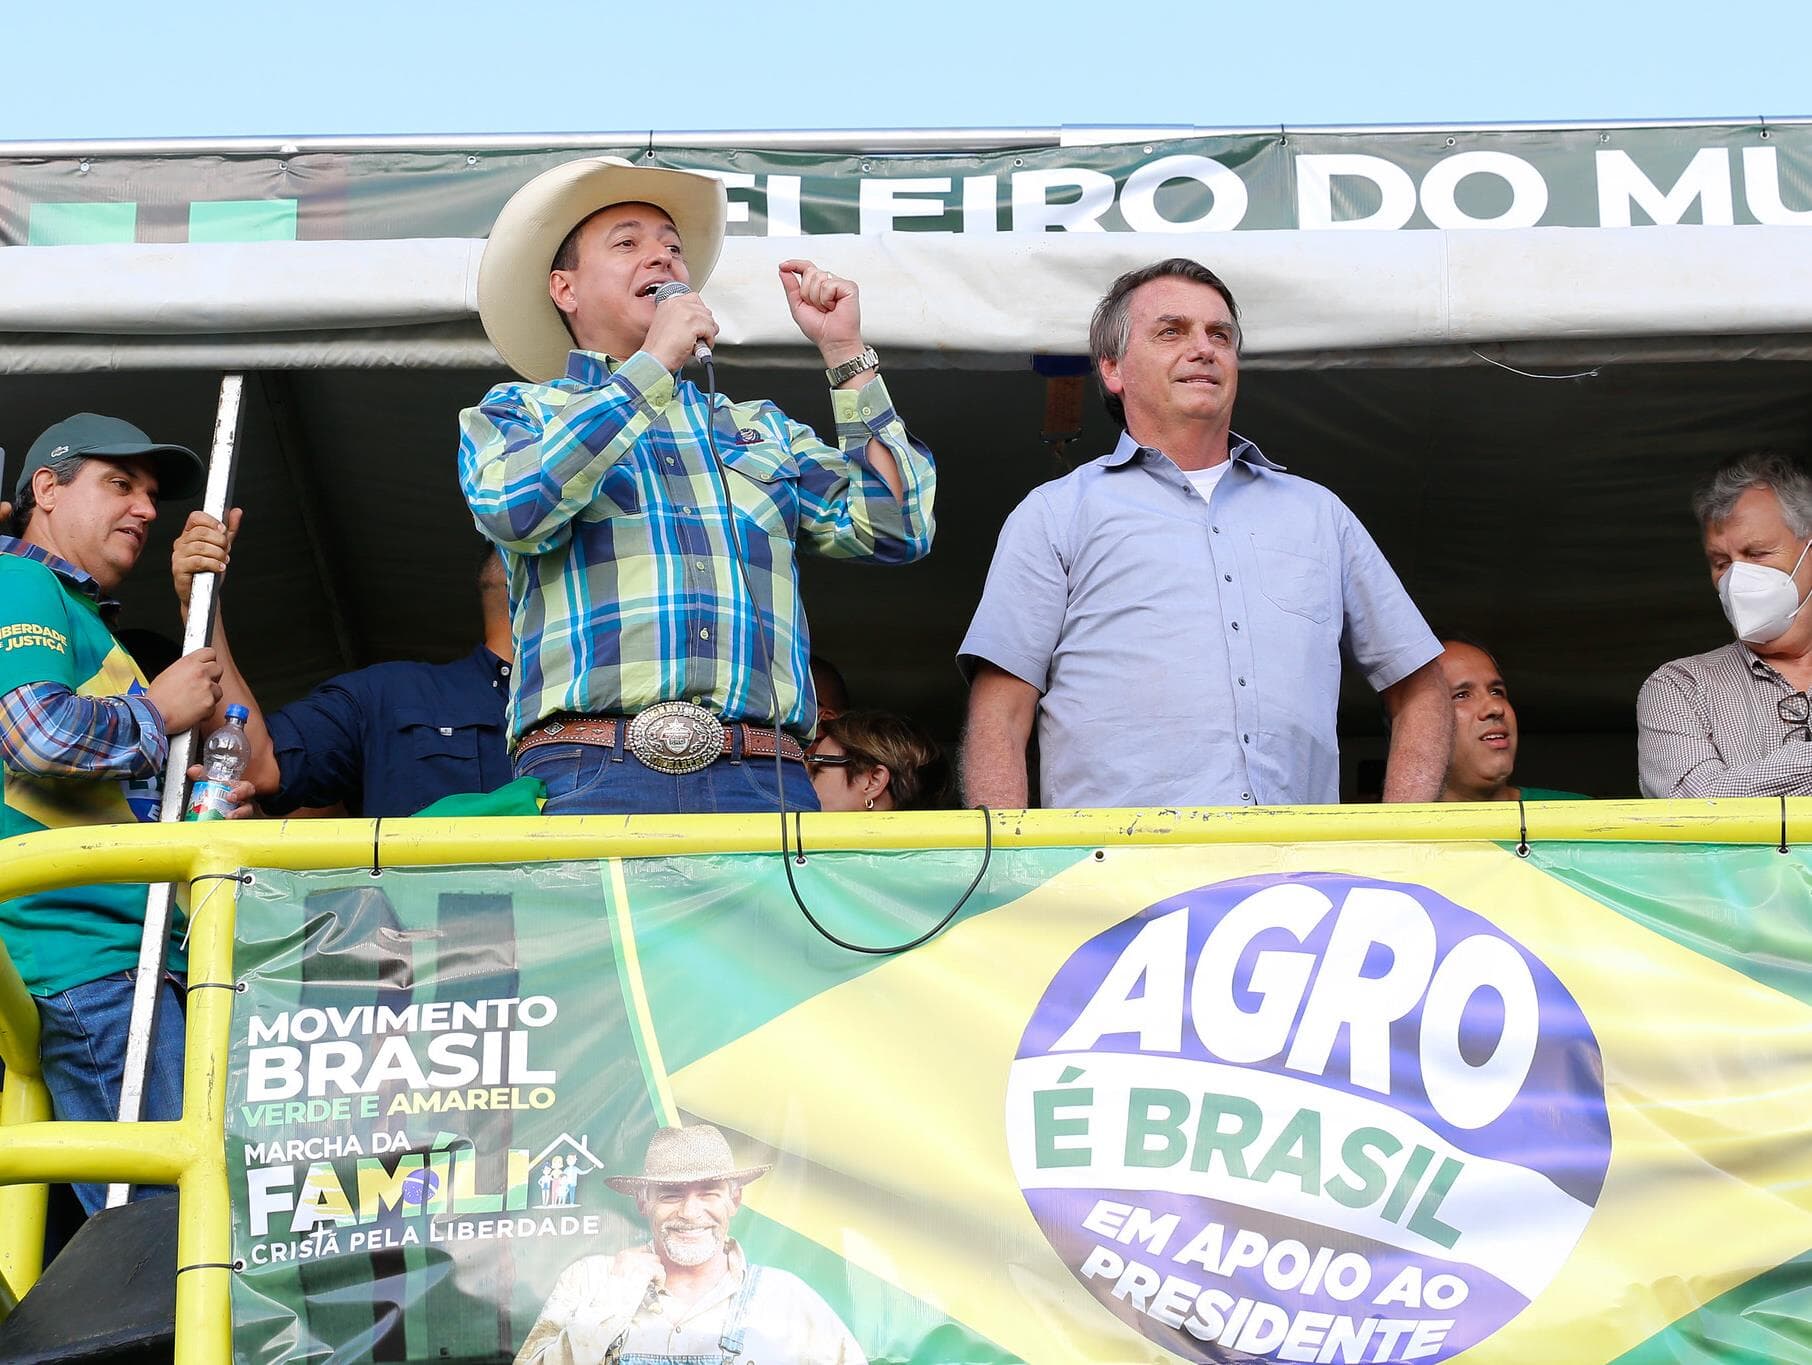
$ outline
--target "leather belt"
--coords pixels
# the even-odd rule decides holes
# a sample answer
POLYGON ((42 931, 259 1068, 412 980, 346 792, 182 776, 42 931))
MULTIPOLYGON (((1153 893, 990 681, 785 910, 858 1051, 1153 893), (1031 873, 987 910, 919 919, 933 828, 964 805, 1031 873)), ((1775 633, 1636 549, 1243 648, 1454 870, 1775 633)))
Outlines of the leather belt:
POLYGON ((714 715, 688 702, 662 703, 633 717, 560 714, 527 730, 513 750, 517 757, 545 744, 580 743, 616 748, 620 728, 624 730, 624 749, 653 770, 679 775, 701 770, 717 759, 735 753, 735 739, 740 738, 743 757, 772 758, 777 746, 783 759, 804 763, 804 749, 793 736, 768 728, 741 723, 723 724, 714 715))

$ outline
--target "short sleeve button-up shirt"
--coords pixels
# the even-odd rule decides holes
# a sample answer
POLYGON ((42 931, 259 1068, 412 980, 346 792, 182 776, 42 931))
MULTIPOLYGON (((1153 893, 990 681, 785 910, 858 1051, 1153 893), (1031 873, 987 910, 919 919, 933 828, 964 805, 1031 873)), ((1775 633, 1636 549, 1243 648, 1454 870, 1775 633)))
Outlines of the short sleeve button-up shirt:
POLYGON ((1390 687, 1439 655, 1439 644, 1370 535, 1333 492, 1286 472, 1236 435, 1229 467, 1206 501, 1168 457, 1123 435, 1114 452, 1030 493, 1003 528, 979 608, 959 653, 966 674, 984 660, 1038 688, 1042 801, 1048 807, 1331 803, 1338 800, 1337 707, 1343 649, 1377 691, 1390 687))

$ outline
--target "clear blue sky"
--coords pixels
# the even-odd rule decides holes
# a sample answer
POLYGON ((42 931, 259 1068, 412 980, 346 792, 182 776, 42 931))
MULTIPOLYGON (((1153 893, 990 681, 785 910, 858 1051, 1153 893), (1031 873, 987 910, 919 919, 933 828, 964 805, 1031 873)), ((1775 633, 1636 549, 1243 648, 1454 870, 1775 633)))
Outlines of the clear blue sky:
POLYGON ((0 139, 339 133, 423 133, 1175 123, 1237 125, 1704 117, 1812 114, 1812 80, 1806 70, 1812 3, 1684 4, 1674 0, 1348 3, 1177 4, 1170 0, 1057 0, 1040 6, 977 0, 786 0, 670 5, 558 0, 447 1, 321 0, 284 6, 215 0, 0 3, 0 139))

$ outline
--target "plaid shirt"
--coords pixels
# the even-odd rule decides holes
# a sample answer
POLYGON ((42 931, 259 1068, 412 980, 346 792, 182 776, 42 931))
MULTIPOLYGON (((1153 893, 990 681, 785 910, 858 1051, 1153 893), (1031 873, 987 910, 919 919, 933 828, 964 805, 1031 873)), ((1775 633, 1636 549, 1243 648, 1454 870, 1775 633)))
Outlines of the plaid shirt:
POLYGON ((714 402, 642 351, 622 362, 574 350, 565 377, 549 384, 501 384, 461 417, 460 479, 478 528, 501 547, 508 572, 516 656, 508 724, 513 738, 555 713, 630 714, 667 699, 696 700, 727 720, 766 723, 777 710, 782 728, 804 738, 815 729, 816 707, 809 681, 809 635, 798 587, 794 546, 823 556, 902 564, 925 556, 932 542, 935 471, 928 449, 907 434, 881 381, 831 394, 840 448, 828 446, 769 402, 714 402), (898 462, 905 495, 898 503, 863 454, 871 437, 881 440, 898 462), (707 447, 706 423, 712 420, 733 504, 726 507, 707 447), (775 698, 765 684, 760 629, 772 636, 775 698), (751 603, 737 572, 731 533, 738 535, 755 595, 751 603))
MULTIPOLYGON (((159 712, 146 695, 81 696, 62 683, 42 682, 17 687, 0 696, 0 763, 17 773, 50 778, 111 776, 141 778, 159 775, 167 758, 168 742, 159 712)), ((105 597, 91 576, 37 546, 0 535, 0 552, 43 563, 73 590, 94 600, 106 614, 117 609, 117 603, 105 597)))
POLYGON ((1795 690, 1779 672, 1738 641, 1712 651, 1666 663, 1647 680, 1638 697, 1639 784, 1643 796, 1652 798, 1702 798, 1812 795, 1812 698, 1795 690))
POLYGON ((145 696, 81 697, 62 684, 45 682, 17 687, 0 698, 0 762, 15 772, 50 778, 110 776, 142 778, 159 775, 166 760, 168 741, 155 705, 145 696))

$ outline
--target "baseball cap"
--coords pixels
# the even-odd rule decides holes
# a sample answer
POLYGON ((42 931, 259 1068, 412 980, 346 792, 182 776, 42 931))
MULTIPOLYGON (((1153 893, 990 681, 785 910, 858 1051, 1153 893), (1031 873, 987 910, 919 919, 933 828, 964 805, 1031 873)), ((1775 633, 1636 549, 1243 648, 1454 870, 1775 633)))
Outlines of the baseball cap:
POLYGON ((90 413, 79 413, 49 427, 31 446, 13 490, 15 502, 22 497, 33 473, 59 457, 70 456, 115 459, 150 457, 157 472, 160 498, 187 498, 201 491, 206 478, 202 460, 186 447, 152 441, 142 430, 124 420, 90 413))

